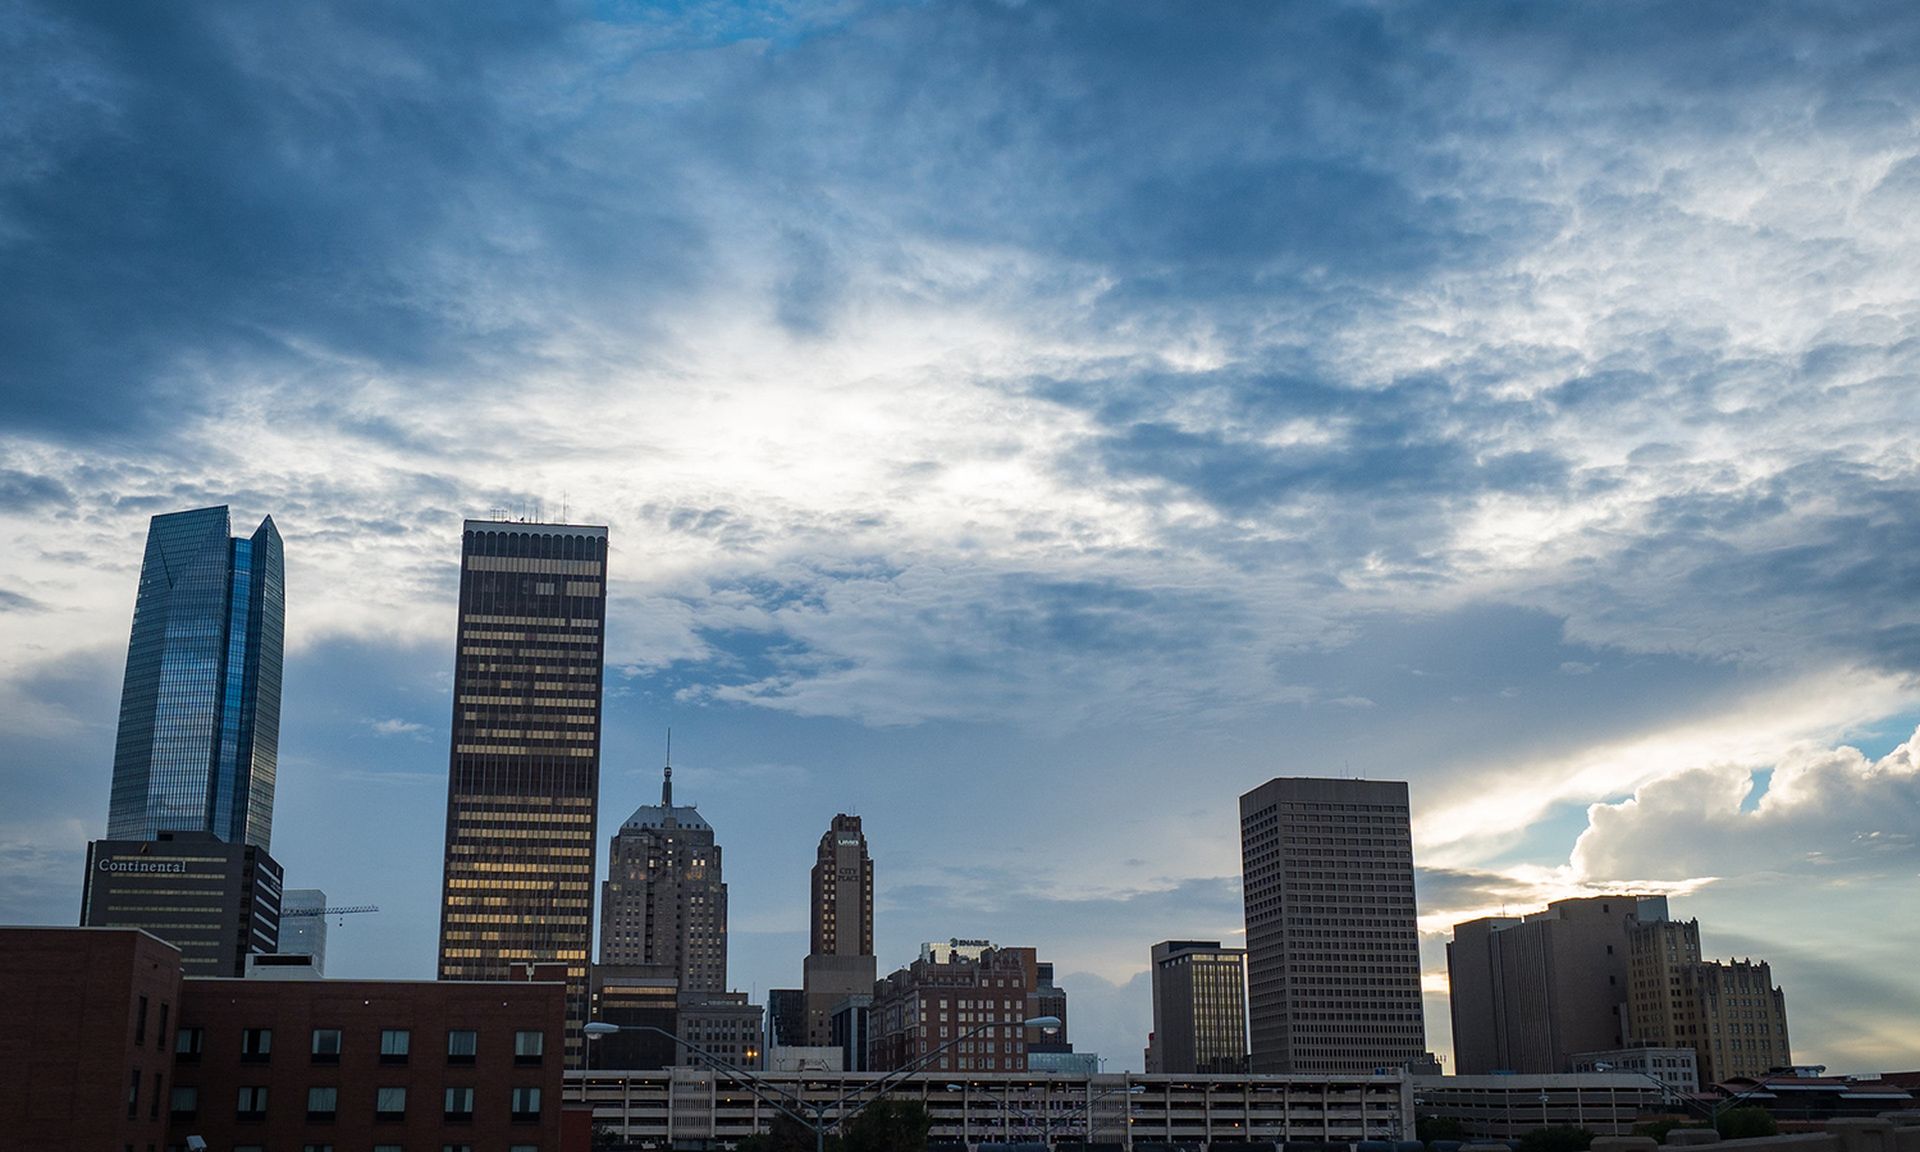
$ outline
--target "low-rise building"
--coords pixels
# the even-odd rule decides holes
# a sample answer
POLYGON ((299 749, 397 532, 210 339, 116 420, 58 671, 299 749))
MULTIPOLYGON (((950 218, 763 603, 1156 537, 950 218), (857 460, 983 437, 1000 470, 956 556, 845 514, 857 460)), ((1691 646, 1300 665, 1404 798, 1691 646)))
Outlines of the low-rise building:
POLYGON ((1028 994, 1037 984, 1037 964, 1034 948, 989 948, 972 958, 953 951, 945 961, 923 957, 876 983, 871 1011, 870 1063, 877 1072, 898 1069, 928 1058, 927 1070, 950 1072, 1025 1072, 1028 994))
POLYGON ((1572 1058, 1572 1072, 1624 1072, 1653 1078, 1669 1086, 1674 1093, 1691 1094, 1698 1092, 1700 1087, 1696 1054, 1690 1047, 1638 1047, 1601 1051, 1576 1053, 1572 1058))
POLYGON ((1671 1095, 1659 1085, 1633 1073, 1501 1074, 1411 1077, 1418 1117, 1459 1121, 1473 1139, 1515 1140, 1539 1128, 1568 1127, 1584 1128, 1598 1135, 1628 1135, 1641 1117, 1672 1110, 1664 1102, 1671 1095))

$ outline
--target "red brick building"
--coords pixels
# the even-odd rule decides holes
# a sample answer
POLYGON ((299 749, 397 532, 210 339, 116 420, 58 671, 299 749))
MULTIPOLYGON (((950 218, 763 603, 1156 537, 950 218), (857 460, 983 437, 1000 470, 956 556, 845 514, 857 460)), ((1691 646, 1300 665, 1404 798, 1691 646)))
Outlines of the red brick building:
POLYGON ((9 1146, 158 1152, 166 1144, 172 1067, 171 1030, 182 1005, 181 951, 142 931, 131 929, 0 928, 0 987, 6 988, 6 1027, 0 1029, 0 1132, 9 1146))
POLYGON ((176 1041, 170 1143, 183 1144, 188 1134, 203 1137, 213 1152, 243 1152, 248 1149, 366 1149, 423 1152, 465 1148, 501 1152, 559 1152, 566 990, 561 983, 194 979, 186 982, 176 1041))
POLYGON ((1036 984, 1038 962, 1033 948, 987 948, 975 958, 950 953, 945 962, 927 956, 885 977, 876 986, 870 1013, 872 1071, 899 1069, 957 1040, 953 1047, 925 1067, 930 1071, 1027 1071, 1026 1028, 1028 997, 1036 984), (978 1029, 979 1033, 962 1040, 957 1038, 978 1029))

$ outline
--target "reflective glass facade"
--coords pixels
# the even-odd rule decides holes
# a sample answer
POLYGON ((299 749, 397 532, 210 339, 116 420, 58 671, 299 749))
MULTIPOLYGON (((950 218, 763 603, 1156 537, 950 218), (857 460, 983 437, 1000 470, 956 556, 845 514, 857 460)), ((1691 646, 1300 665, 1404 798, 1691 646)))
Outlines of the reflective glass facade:
POLYGON ((136 600, 116 745, 108 833, 113 840, 152 840, 162 831, 203 831, 229 842, 269 848, 278 741, 285 603, 283 548, 271 517, 249 538, 231 539, 229 510, 224 506, 156 516, 151 521, 136 600))
POLYGON ((605 527, 468 521, 463 540, 439 961, 440 979, 505 980, 513 962, 565 963, 569 987, 567 1056, 576 1067, 582 1053, 591 937, 602 691, 607 540, 605 527))

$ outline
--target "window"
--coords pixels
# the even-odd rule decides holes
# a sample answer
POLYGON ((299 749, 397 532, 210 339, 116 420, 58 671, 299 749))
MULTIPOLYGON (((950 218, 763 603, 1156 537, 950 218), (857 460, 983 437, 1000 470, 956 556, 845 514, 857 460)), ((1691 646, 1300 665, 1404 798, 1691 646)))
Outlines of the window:
POLYGON ((511 1098, 512 1120, 517 1121, 536 1121, 540 1118, 541 1090, 537 1087, 517 1087, 512 1089, 511 1098))
POLYGON ((144 1045, 145 1041, 149 1000, 147 996, 143 995, 138 997, 136 1014, 134 1042, 136 1046, 144 1045))
POLYGON ((174 1050, 177 1062, 189 1062, 198 1060, 202 1050, 203 1032, 201 1028, 187 1028, 183 1027, 175 1035, 174 1050))
POLYGON ((450 1030, 448 1034, 447 1053, 449 1064, 473 1064, 477 1050, 477 1033, 472 1030, 450 1030))
POLYGON ((334 1120, 337 1109, 337 1088, 330 1086, 316 1086, 309 1089, 307 1104, 308 1121, 313 1122, 334 1120))
POLYGON ((170 1112, 175 1119, 191 1119, 197 1114, 198 1104, 198 1088, 191 1086, 177 1086, 172 1089, 170 1100, 170 1112))
POLYGON ((515 1063, 521 1065, 537 1065, 541 1063, 544 1051, 544 1031, 523 1031, 515 1033, 515 1063))
POLYGON ((304 1152, 334 1152, 334 1145, 330 1144, 306 1144, 303 1146, 304 1152))
POLYGON ((152 1079, 152 1089, 149 1099, 149 1118, 155 1120, 159 1118, 160 1103, 163 1093, 163 1073, 155 1072, 152 1079))
POLYGON ((372 1152, 404 1152, 402 1146, 394 1144, 380 1144, 373 1146, 372 1152))
POLYGON ((472 1148, 470 1145, 458 1144, 444 1144, 441 1152, 472 1152, 472 1148))
POLYGON ((243 1062, 264 1062, 270 1058, 272 1039, 272 1029, 260 1028, 243 1029, 241 1052, 243 1062))
POLYGON ((449 1121, 463 1121, 472 1120, 474 1091, 471 1087, 458 1088, 450 1087, 445 1090, 444 1103, 444 1118, 449 1121))
POLYGON ((264 1086, 243 1086, 238 1089, 237 1118, 241 1120, 262 1120, 265 1116, 268 1099, 268 1089, 264 1086))
POLYGON ((403 1064, 407 1062, 410 1048, 410 1031, 403 1029, 388 1029, 382 1031, 380 1045, 380 1061, 384 1064, 403 1064))
POLYGON ((162 1002, 160 1006, 160 1012, 155 1044, 157 1049, 164 1049, 168 1041, 169 1014, 170 1006, 167 1002, 162 1002))
POLYGON ((313 1029, 311 1040, 311 1057, 313 1063, 338 1064, 342 1045, 342 1035, 340 1029, 313 1029))
POLYGON ((510 1146, 509 1152, 539 1152, 537 1145, 527 1144, 517 1144, 510 1146))
POLYGON ((396 1121, 404 1119, 407 1099, 407 1088, 403 1087, 379 1087, 376 1092, 376 1108, 375 1119, 381 1121, 396 1121))
POLYGON ((129 1073, 129 1080, 127 1102, 127 1119, 132 1120, 137 1119, 138 1102, 141 1074, 137 1068, 129 1073))

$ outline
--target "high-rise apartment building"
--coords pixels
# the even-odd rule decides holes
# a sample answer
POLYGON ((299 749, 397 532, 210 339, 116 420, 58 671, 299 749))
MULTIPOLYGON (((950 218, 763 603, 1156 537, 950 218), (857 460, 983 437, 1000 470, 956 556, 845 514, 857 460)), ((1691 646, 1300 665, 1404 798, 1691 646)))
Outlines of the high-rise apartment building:
POLYGON ((1617 1049, 1626 1044, 1629 983, 1629 932, 1635 925, 1666 920, 1666 898, 1611 895, 1559 901, 1524 917, 1488 917, 1456 925, 1447 949, 1456 1075, 1499 1073, 1545 1074, 1572 1072, 1572 1059, 1577 1053, 1617 1049))
POLYGON ((1693 1048, 1701 1084, 1708 1085, 1739 1077, 1756 1077, 1792 1064, 1783 991, 1772 984, 1769 964, 1745 960, 1722 963, 1702 959, 1698 921, 1660 921, 1637 924, 1629 934, 1629 1028, 1635 1045, 1693 1048))
POLYGON ((661 804, 640 806, 611 840, 608 876, 602 887, 600 963, 612 965, 664 965, 674 970, 681 994, 724 993, 727 986, 727 889, 722 877, 721 851, 712 828, 693 807, 674 805, 670 763, 663 777, 661 804))
POLYGON ((468 520, 463 535, 438 976, 444 980, 504 980, 512 963, 565 963, 568 973, 566 1057, 572 1067, 582 1062, 593 918, 608 539, 605 527, 468 520))
POLYGON ((1247 1063, 1246 951, 1222 946, 1219 941, 1166 941, 1151 946, 1153 1029, 1148 1052, 1148 1073, 1211 1074, 1244 1073, 1247 1063))
POLYGON ((116 741, 107 838, 115 841, 152 840, 162 831, 207 832, 225 842, 269 848, 278 745, 285 604, 283 545, 271 518, 264 519, 250 538, 231 538, 229 508, 222 506, 155 516, 150 522, 134 611, 116 741))
POLYGON ((1408 791, 1404 782, 1278 777, 1243 795, 1240 800, 1249 985, 1251 1068, 1255 1073, 1366 1072, 1378 1067, 1398 1067, 1426 1058, 1413 878, 1408 791))
POLYGON ((850 995, 873 993, 877 967, 874 951, 873 903, 874 869, 860 817, 838 813, 821 839, 811 877, 811 950, 803 964, 803 988, 806 1004, 807 1045, 824 1046, 831 1044, 831 1017, 836 1008, 850 995))

